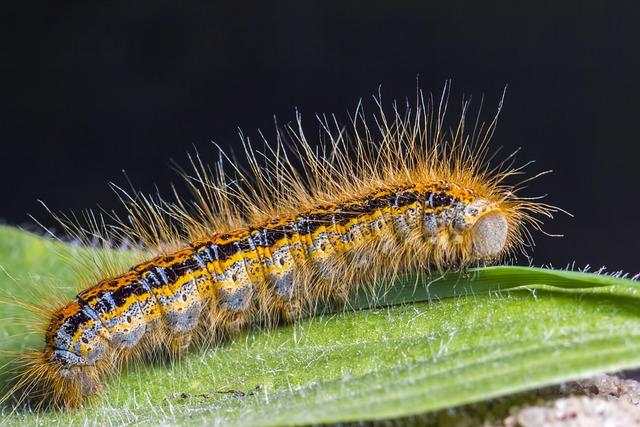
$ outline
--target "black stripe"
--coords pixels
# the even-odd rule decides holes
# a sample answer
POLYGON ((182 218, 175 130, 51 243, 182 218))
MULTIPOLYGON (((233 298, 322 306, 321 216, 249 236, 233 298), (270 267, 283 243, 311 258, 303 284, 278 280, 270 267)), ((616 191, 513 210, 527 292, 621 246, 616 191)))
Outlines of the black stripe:
POLYGON ((182 276, 189 271, 195 271, 201 269, 196 259, 191 256, 183 261, 179 263, 174 264, 166 268, 168 269, 170 268, 178 277, 182 276))
MULTIPOLYGON (((61 328, 71 336, 73 336, 80 326, 88 322, 91 318, 85 313, 81 309, 76 313, 67 317, 61 328)), ((79 300, 80 306, 82 306, 82 302, 83 301, 79 300)))
POLYGON ((166 285, 174 283, 178 280, 179 277, 173 269, 171 265, 167 267, 162 268, 165 274, 167 281, 166 285))
POLYGON ((131 296, 135 294, 135 295, 139 294, 139 289, 140 285, 137 281, 133 283, 129 284, 123 286, 118 289, 113 291, 111 295, 116 304, 119 306, 123 305, 131 296))
POLYGON ((238 250, 238 248, 234 241, 220 245, 217 246, 218 254, 220 258, 219 260, 225 260, 230 257, 234 255, 238 250))
POLYGON ((273 246, 277 241, 282 239, 287 238, 293 233, 293 228, 289 225, 284 225, 273 228, 267 228, 263 230, 263 234, 265 246, 273 246))
POLYGON ((239 251, 248 252, 250 252, 254 250, 253 238, 249 236, 249 238, 238 240, 236 243, 237 246, 239 251))
POLYGON ((393 202, 394 207, 403 207, 412 204, 416 202, 421 198, 422 194, 415 191, 409 192, 399 192, 395 194, 394 203, 393 202))
MULTIPOLYGON (((223 261, 233 256, 240 250, 245 251, 255 250, 255 246, 270 247, 283 238, 290 238, 292 234, 311 234, 320 227, 333 224, 344 225, 354 218, 359 216, 371 214, 378 210, 393 206, 402 207, 418 202, 422 202, 432 208, 448 206, 454 202, 455 198, 442 191, 438 193, 398 190, 398 191, 377 197, 370 195, 356 201, 337 205, 335 210, 304 215, 297 217, 291 224, 285 224, 272 228, 267 227, 258 229, 254 228, 249 229, 249 238, 233 241, 220 245, 206 244, 208 253, 215 254, 218 261, 223 261)), ((230 234, 222 234, 217 237, 228 240, 230 234)), ((203 248, 193 248, 198 251, 203 248)), ((168 271, 164 271, 169 275, 168 271)))
POLYGON ((432 203, 433 208, 439 207, 448 206, 452 204, 455 198, 449 195, 444 192, 440 192, 440 193, 433 194, 432 203))

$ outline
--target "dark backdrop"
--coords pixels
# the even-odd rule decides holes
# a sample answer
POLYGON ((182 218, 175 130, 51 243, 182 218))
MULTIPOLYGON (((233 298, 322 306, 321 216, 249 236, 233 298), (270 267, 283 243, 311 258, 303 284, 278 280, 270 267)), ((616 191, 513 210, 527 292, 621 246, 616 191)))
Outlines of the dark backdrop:
POLYGON ((611 2, 536 1, 524 4, 475 2, 340 2, 316 1, 235 3, 142 1, 131 2, 51 2, 39 5, 22 3, 18 10, 3 10, 0 75, 0 195, 0 217, 9 224, 28 225, 30 212, 46 224, 53 222, 35 200, 41 197, 52 209, 113 208, 117 203, 106 182, 122 182, 122 168, 140 190, 151 191, 155 182, 165 189, 176 177, 167 166, 170 158, 186 164, 185 153, 194 144, 206 157, 213 158, 212 139, 224 147, 238 146, 237 126, 254 137, 258 128, 273 137, 273 114, 282 122, 293 120, 295 106, 305 115, 308 132, 315 131, 314 113, 336 113, 345 120, 361 96, 367 98, 381 85, 386 100, 414 95, 417 74, 424 89, 440 92, 446 79, 453 78, 452 101, 457 106, 463 94, 486 95, 487 112, 494 110, 505 83, 510 86, 493 146, 524 147, 520 159, 537 159, 535 170, 552 169, 556 172, 533 183, 530 194, 549 193, 548 201, 575 213, 575 219, 561 215, 547 226, 548 231, 566 234, 561 240, 538 236, 533 262, 602 266, 639 272, 637 111, 638 107, 638 7, 611 2))

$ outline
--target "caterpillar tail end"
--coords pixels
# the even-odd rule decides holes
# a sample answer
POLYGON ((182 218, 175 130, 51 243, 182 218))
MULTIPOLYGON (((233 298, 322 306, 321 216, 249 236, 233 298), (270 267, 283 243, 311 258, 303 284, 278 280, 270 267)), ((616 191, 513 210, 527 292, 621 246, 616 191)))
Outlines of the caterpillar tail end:
POLYGON ((54 365, 47 360, 42 352, 34 352, 23 355, 27 368, 16 376, 14 384, 5 395, 0 398, 0 403, 12 405, 15 409, 22 408, 27 408, 38 411, 43 410, 68 410, 80 408, 101 393, 102 389, 101 373, 97 366, 88 366, 65 368, 54 365))

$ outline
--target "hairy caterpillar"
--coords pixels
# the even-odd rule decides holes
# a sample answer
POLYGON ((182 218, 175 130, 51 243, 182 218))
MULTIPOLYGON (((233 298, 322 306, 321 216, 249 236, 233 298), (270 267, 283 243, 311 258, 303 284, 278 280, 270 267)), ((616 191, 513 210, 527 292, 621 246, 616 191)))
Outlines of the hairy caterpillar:
MULTIPOLYGON (((555 207, 516 196, 521 184, 507 185, 505 179, 522 173, 522 167, 513 168, 511 156, 493 168, 486 148, 495 128, 497 116, 486 126, 476 121, 470 134, 464 126, 469 103, 463 103, 461 118, 455 128, 447 132, 443 123, 449 94, 446 88, 438 104, 418 93, 416 104, 386 115, 381 105, 373 129, 368 126, 361 105, 352 119, 352 133, 348 137, 334 119, 320 118, 324 139, 316 149, 303 134, 300 115, 288 134, 294 140, 288 146, 281 137, 260 154, 243 138, 250 171, 235 166, 233 176, 227 176, 220 163, 211 172, 198 157, 192 158, 193 173, 182 172, 195 196, 193 204, 120 192, 129 216, 108 230, 94 222, 94 232, 102 228, 104 239, 126 236, 139 242, 144 260, 125 272, 108 270, 100 279, 88 284, 72 301, 47 310, 44 349, 24 355, 27 368, 12 389, 13 394, 57 407, 76 408, 99 394, 104 378, 126 360, 139 359, 161 352, 182 354, 193 343, 232 336, 247 325, 293 321, 325 304, 344 304, 359 286, 373 286, 406 271, 440 270, 498 261, 524 245, 528 238, 528 226, 540 229, 539 215, 551 217, 555 207)), ((61 219, 71 233, 74 227, 61 219)))

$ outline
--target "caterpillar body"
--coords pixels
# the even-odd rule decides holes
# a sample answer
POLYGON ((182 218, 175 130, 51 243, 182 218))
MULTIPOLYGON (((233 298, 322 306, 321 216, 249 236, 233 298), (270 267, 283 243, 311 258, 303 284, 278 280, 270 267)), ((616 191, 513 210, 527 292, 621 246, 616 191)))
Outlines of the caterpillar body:
POLYGON ((554 207, 517 196, 518 186, 505 185, 505 179, 522 171, 504 162, 492 169, 487 162, 487 143, 494 131, 495 119, 487 126, 476 126, 470 136, 465 130, 466 102, 458 126, 449 133, 442 129, 448 94, 447 89, 437 105, 419 93, 415 108, 408 107, 401 113, 396 106, 390 118, 380 106, 375 133, 368 128, 360 105, 354 115, 352 136, 348 139, 337 124, 334 132, 327 118, 319 120, 327 140, 314 150, 303 134, 300 117, 291 129, 293 151, 279 138, 274 146, 267 145, 262 165, 256 152, 244 139, 250 170, 247 174, 237 167, 231 181, 219 165, 214 172, 208 171, 198 157, 191 159, 196 171, 185 176, 196 197, 194 204, 124 194, 129 218, 115 228, 135 238, 151 257, 126 271, 90 284, 68 303, 51 309, 46 327, 44 349, 25 355, 27 369, 13 389, 59 407, 78 407, 100 393, 104 379, 125 360, 147 356, 165 348, 176 354, 187 350, 193 342, 233 335, 248 325, 294 321, 324 303, 344 304, 359 286, 372 286, 406 271, 441 270, 500 260, 524 245, 528 236, 527 225, 539 229, 541 222, 534 214, 551 216, 554 207), (303 172, 294 167, 291 156, 301 162, 303 172))

